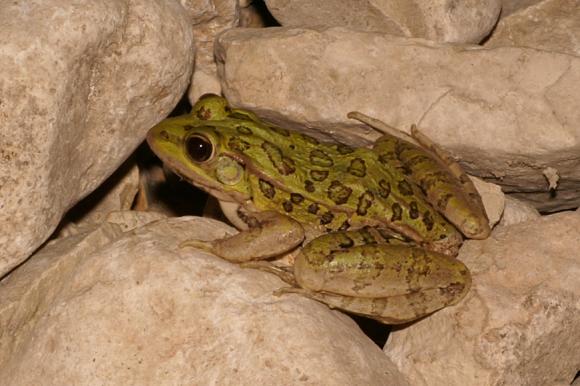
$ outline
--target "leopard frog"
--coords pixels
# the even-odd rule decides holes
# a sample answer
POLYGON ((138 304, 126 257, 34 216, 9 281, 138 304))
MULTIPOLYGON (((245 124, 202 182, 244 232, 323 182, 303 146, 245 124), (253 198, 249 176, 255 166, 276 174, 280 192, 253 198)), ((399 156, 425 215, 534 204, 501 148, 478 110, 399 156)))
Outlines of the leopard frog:
MULTIPOLYGON (((385 132, 370 149, 337 143, 324 143, 312 137, 264 122, 251 111, 231 108, 225 98, 207 94, 195 104, 190 114, 166 119, 150 130, 147 137, 150 147, 173 172, 219 199, 226 216, 242 231, 234 236, 210 242, 190 241, 185 244, 206 249, 227 260, 274 272, 293 286, 279 291, 301 293, 335 308, 370 317, 389 324, 403 323, 426 315, 459 301, 469 289, 471 281, 468 269, 454 257, 462 241, 460 231, 469 238, 485 238, 489 233, 489 225, 479 197, 468 179, 453 161, 424 137, 420 145, 385 132), (291 270, 281 268, 262 261, 292 250, 301 247, 291 270)), ((378 122, 359 113, 351 113, 353 117, 375 126, 378 122)))

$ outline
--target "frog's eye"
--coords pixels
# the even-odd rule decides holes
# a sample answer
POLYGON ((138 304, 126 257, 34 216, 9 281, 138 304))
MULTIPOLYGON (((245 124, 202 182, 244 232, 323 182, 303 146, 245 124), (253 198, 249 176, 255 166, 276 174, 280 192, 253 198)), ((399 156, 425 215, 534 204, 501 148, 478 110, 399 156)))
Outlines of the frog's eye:
POLYGON ((208 160, 212 157, 214 148, 213 144, 205 137, 200 135, 194 135, 187 138, 186 143, 186 147, 187 153, 192 160, 196 162, 204 162, 208 160))

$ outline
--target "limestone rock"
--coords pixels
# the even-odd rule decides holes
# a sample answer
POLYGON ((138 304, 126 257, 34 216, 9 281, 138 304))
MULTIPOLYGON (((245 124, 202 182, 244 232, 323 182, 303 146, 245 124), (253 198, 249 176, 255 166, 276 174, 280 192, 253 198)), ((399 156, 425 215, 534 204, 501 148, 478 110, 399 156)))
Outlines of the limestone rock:
POLYGON ((422 38, 440 42, 457 43, 479 43, 491 32, 500 14, 501 8, 501 0, 467 0, 461 1, 435 0, 416 0, 412 1, 404 0, 370 0, 371 3, 385 14, 397 21, 407 32, 407 36, 422 38))
POLYGON ((516 224, 527 221, 538 219, 541 217, 540 213, 530 204, 519 200, 515 198, 508 196, 505 201, 505 209, 501 218, 500 224, 503 226, 507 226, 516 224))
POLYGON ((502 0, 502 6, 501 17, 506 17, 518 11, 523 10, 527 8, 545 0, 502 0))
POLYGON ((239 22, 239 13, 238 0, 185 0, 184 5, 189 12, 193 29, 193 33, 196 43, 195 71, 192 73, 191 84, 188 93, 188 99, 193 103, 202 95, 206 93, 213 93, 220 94, 221 90, 219 80, 216 73, 216 64, 214 58, 214 40, 217 34, 225 30, 236 26, 239 22))
POLYGON ((131 210, 139 188, 139 170, 135 161, 134 156, 125 162, 119 169, 91 194, 72 208, 66 215, 59 227, 58 234, 53 234, 52 237, 63 237, 77 233, 84 227, 91 227, 95 224, 99 224, 107 218, 111 212, 131 210))
POLYGON ((289 27, 307 28, 318 27, 344 27, 354 30, 379 32, 402 36, 426 38, 435 41, 461 43, 477 43, 490 33, 498 18, 501 8, 501 0, 488 0, 484 1, 474 0, 458 2, 423 0, 410 1, 406 0, 328 0, 323 2, 275 0, 266 0, 267 7, 281 25, 289 27))
POLYGON ((396 22, 384 14, 368 0, 329 0, 321 2, 314 2, 306 0, 291 1, 281 0, 265 0, 268 9, 282 26, 306 28, 313 27, 343 27, 354 30, 382 32, 397 35, 404 35, 404 30, 396 22))
MULTIPOLYGON (((117 215, 117 224, 106 223, 93 232, 55 241, 35 255, 0 284, 0 378, 3 384, 148 385, 198 384, 243 385, 257 384, 280 385, 389 385, 404 386, 408 384, 380 349, 365 336, 350 318, 319 303, 296 295, 274 297, 271 292, 285 284, 272 275, 249 269, 244 269, 194 249, 179 249, 178 245, 186 239, 212 239, 234 231, 219 222, 196 218, 176 218, 157 222, 123 233, 117 215)), ((129 222, 138 225, 141 214, 133 212, 137 219, 129 222)))
POLYGON ((0 86, 0 276, 21 262, 46 240, 59 222, 63 213, 88 194, 117 169, 142 140, 147 130, 171 110, 189 82, 192 66, 193 44, 190 26, 178 2, 159 0, 135 0, 76 1, 46 0, 29 7, 17 2, 4 3, 1 10, 0 86))
POLYGON ((520 198, 532 200, 541 210, 560 210, 580 206, 580 111, 577 107, 580 79, 580 59, 575 56, 518 47, 489 49, 473 46, 439 45, 418 39, 403 39, 376 33, 358 32, 337 28, 323 30, 270 28, 255 30, 233 29, 221 35, 216 50, 224 93, 233 105, 253 109, 267 119, 293 127, 299 122, 304 126, 320 128, 330 137, 355 144, 363 144, 379 135, 366 128, 357 131, 345 116, 350 111, 357 110, 399 128, 407 129, 414 123, 433 140, 457 156, 469 172, 500 184, 506 192, 520 192, 520 198), (560 177, 555 196, 551 193, 542 171, 548 167, 556 168, 560 177))
POLYGON ((502 217, 506 203, 506 198, 499 186, 491 183, 488 183, 477 178, 471 177, 471 179, 482 200, 483 205, 491 227, 498 223, 502 217))
POLYGON ((486 43, 486 47, 519 46, 528 47, 580 56, 580 0, 546 0, 504 18, 499 22, 492 36, 486 43))
POLYGON ((483 241, 466 241, 458 256, 469 268, 473 277, 472 289, 465 299, 456 306, 447 308, 404 329, 391 334, 385 351, 398 365, 400 370, 408 376, 411 384, 418 386, 481 385, 569 385, 580 367, 580 303, 577 295, 580 291, 578 276, 580 269, 580 240, 577 231, 580 227, 580 212, 568 212, 548 216, 519 224, 495 229, 491 238, 483 241))

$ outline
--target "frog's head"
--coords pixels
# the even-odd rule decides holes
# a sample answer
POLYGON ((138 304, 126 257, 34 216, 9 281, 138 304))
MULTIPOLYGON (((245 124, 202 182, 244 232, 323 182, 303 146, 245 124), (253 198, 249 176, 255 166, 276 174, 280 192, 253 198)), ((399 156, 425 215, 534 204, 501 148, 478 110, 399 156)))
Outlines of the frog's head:
POLYGON ((236 145, 229 134, 231 130, 229 120, 213 121, 198 120, 196 114, 166 119, 154 127, 148 132, 147 139, 149 145, 156 155, 174 172, 196 186, 204 190, 221 201, 236 202, 241 203, 249 198, 248 182, 244 159, 235 149, 236 145))

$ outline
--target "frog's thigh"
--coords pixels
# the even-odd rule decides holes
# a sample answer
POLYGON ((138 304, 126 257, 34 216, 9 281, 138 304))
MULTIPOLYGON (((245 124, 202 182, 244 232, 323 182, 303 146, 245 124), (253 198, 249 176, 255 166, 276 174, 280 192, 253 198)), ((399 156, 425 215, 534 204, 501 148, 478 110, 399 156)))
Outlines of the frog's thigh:
POLYGON ((301 244, 304 239, 304 231, 300 223, 286 216, 281 215, 276 212, 262 212, 254 215, 256 221, 258 222, 259 226, 248 229, 230 237, 210 242, 207 249, 214 254, 232 262, 245 262, 253 260, 265 259, 280 255, 291 250, 301 244))
POLYGON ((307 245, 297 257, 294 269, 296 280, 301 287, 316 292, 323 292, 359 298, 390 298, 417 293, 429 294, 435 297, 442 306, 462 297, 468 291, 471 280, 468 269, 458 260, 439 253, 427 251, 415 246, 381 244, 359 245, 344 248, 328 246, 324 239, 325 235, 307 245), (321 241, 319 246, 317 241, 321 241))

